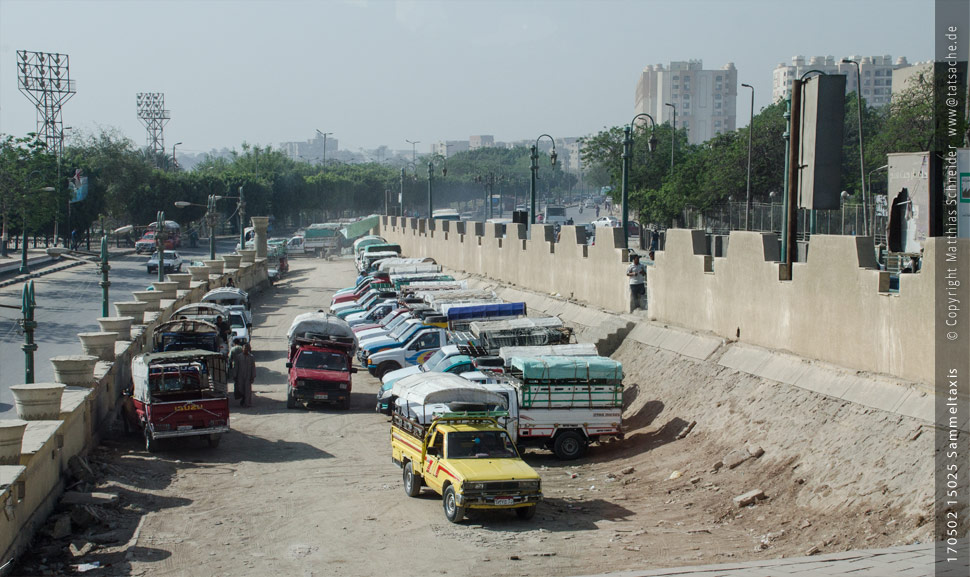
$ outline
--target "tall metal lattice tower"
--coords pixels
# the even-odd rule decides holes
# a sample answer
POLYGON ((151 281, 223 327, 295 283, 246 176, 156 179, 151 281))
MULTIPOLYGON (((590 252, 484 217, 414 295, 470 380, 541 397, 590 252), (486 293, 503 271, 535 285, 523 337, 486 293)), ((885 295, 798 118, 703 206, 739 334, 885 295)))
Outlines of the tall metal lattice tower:
POLYGON ((63 144, 63 125, 61 113, 61 106, 76 93, 75 81, 70 79, 69 64, 69 56, 65 54, 37 52, 21 50, 17 52, 18 84, 19 90, 35 103, 37 111, 37 137, 45 142, 49 151, 61 156, 63 144))
POLYGON ((165 153, 163 131, 164 126, 170 118, 170 111, 164 108, 164 93, 137 93, 137 99, 138 117, 147 128, 147 148, 156 155, 160 154, 164 156, 165 153))

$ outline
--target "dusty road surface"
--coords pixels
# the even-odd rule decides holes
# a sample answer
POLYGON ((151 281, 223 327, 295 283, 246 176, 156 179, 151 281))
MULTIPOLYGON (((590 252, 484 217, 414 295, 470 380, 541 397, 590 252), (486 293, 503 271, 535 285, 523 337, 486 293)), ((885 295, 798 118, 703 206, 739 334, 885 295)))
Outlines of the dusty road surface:
POLYGON ((88 457, 95 476, 77 488, 118 494, 117 504, 57 510, 14 575, 65 574, 94 566, 84 575, 119 575, 263 577, 453 575, 467 576, 578 575, 651 567, 705 564, 861 548, 876 548, 900 543, 921 524, 892 509, 869 504, 804 506, 798 496, 803 481, 782 451, 717 471, 712 466, 727 450, 716 430, 699 425, 697 431, 678 439, 688 422, 663 413, 663 404, 634 397, 650 383, 646 377, 628 390, 635 413, 627 416, 631 431, 622 443, 592 449, 584 459, 563 464, 544 452, 528 452, 525 459, 542 474, 545 499, 532 521, 519 521, 512 512, 472 513, 460 526, 446 521, 439 497, 426 489, 418 498, 408 498, 403 491, 400 470, 390 463, 389 420, 373 410, 378 381, 363 370, 354 376, 352 408, 285 409, 285 334, 294 315, 328 307, 332 291, 354 283, 352 261, 294 260, 289 278, 256 298, 254 344, 259 366, 252 409, 233 407, 232 430, 215 450, 194 439, 167 442, 156 455, 147 453, 137 438, 110 437, 88 457), (732 498, 754 488, 764 489, 770 498, 740 509, 732 498))

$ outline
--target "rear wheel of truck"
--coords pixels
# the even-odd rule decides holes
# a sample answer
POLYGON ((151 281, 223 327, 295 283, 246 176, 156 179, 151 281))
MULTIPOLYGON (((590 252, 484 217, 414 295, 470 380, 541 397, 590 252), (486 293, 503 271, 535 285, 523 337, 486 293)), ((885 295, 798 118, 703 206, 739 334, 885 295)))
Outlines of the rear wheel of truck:
POLYGON ((210 434, 207 439, 209 448, 216 448, 219 446, 221 439, 221 434, 210 434))
POLYGON ((465 508, 457 505, 457 498, 454 487, 455 486, 449 485, 446 489, 443 496, 443 506, 446 517, 451 523, 459 523, 464 516, 465 508))
POLYGON ((553 450, 556 456, 562 460, 571 460, 576 459, 584 455, 587 447, 587 441, 582 435, 574 431, 566 431, 559 434, 556 438, 553 445, 553 450))
POLYGON ((288 386, 287 391, 286 405, 287 409, 298 409, 298 403, 292 394, 292 391, 288 386))
POLYGON ((387 361, 380 364, 375 371, 375 375, 377 378, 382 380, 385 375, 391 371, 399 369, 400 367, 398 364, 392 361, 387 361))
POLYGON ((531 520, 535 515, 537 509, 536 505, 530 505, 532 506, 516 508, 515 511, 518 518, 522 520, 531 520))
POLYGON ((420 493, 422 482, 413 472, 412 464, 409 461, 404 468, 403 477, 403 483, 406 494, 410 497, 417 497, 420 493))

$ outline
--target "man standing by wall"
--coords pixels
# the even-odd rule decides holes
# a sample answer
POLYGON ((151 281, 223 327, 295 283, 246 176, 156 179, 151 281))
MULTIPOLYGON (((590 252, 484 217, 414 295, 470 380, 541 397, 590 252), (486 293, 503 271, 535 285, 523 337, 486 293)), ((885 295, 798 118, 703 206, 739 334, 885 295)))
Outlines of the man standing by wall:
POLYGON ((644 265, 640 264, 640 255, 635 253, 631 255, 632 262, 628 268, 626 274, 629 278, 629 282, 631 294, 630 311, 632 312, 639 308, 641 296, 645 294, 645 277, 646 273, 644 265))

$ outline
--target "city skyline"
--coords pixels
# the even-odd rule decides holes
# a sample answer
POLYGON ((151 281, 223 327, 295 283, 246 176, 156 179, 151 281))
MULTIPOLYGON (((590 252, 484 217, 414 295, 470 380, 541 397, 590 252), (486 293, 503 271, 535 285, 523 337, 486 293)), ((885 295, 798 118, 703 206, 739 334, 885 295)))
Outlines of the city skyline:
MULTIPOLYGON (((418 153, 427 153, 435 143, 489 133, 505 143, 526 140, 547 132, 557 139, 587 135, 629 122, 634 113, 635 84, 646 66, 686 60, 703 60, 708 69, 734 62, 739 81, 755 85, 755 112, 771 103, 773 69, 796 55, 893 55, 913 63, 931 59, 933 4, 919 0, 822 2, 805 11, 797 1, 580 2, 386 2, 360 1, 243 3, 228 11, 224 2, 34 2, 1 0, 0 11, 0 133, 18 136, 36 130, 35 107, 17 89, 16 50, 68 53, 78 93, 63 108, 64 125, 86 134, 113 128, 142 147, 147 136, 136 115, 135 94, 161 91, 172 116, 164 131, 167 146, 180 141, 179 152, 195 154, 248 144, 271 147, 312 138, 316 129, 332 134, 344 150, 409 149, 406 140, 420 141, 418 153), (30 26, 54 13, 71 27, 30 26), (782 24, 793 10, 800 10, 798 30, 782 24), (908 36, 890 33, 904 28, 916 31, 908 36)), ((748 111, 746 105, 737 109, 737 127, 747 126, 748 111)))

